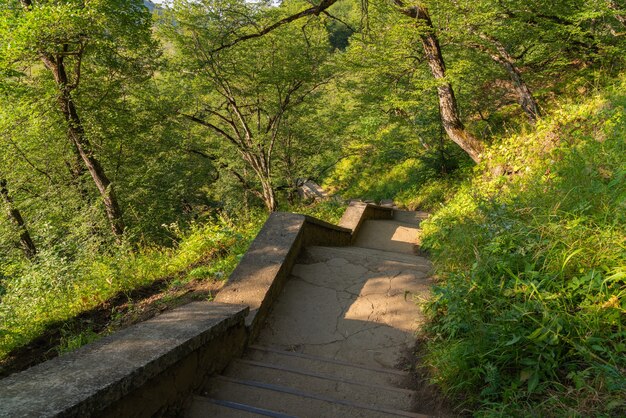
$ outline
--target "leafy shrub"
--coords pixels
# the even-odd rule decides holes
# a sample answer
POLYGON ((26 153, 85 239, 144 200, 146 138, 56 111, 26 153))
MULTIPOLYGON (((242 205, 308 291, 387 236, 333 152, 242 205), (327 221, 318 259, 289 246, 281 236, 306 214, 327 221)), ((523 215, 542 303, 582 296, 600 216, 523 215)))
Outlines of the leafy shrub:
POLYGON ((437 379, 448 391, 471 393, 470 400, 482 405, 477 415, 578 415, 595 414, 622 415, 626 413, 626 332, 624 326, 626 310, 626 140, 626 96, 619 92, 597 96, 582 103, 565 105, 539 123, 535 132, 513 137, 492 148, 470 182, 462 186, 455 197, 424 224, 424 246, 431 251, 441 280, 434 288, 434 297, 427 307, 432 319, 429 329, 431 336, 429 361, 437 372, 437 379))

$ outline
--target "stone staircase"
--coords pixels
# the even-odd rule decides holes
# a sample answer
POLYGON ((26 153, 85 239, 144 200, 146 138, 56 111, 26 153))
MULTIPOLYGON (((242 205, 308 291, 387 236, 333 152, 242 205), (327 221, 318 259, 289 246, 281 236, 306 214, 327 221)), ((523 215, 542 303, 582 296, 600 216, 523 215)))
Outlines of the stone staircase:
POLYGON ((413 391, 401 387, 408 377, 408 373, 393 369, 367 367, 352 363, 286 351, 272 347, 252 346, 244 359, 235 361, 222 376, 216 377, 216 385, 207 393, 207 397, 197 397, 192 409, 192 417, 218 416, 231 417, 242 416, 241 411, 263 416, 331 417, 335 416, 364 417, 399 416, 412 417, 423 416, 409 412, 415 401, 413 391), (288 414, 273 412, 269 411, 288 411, 288 414))
POLYGON ((412 386, 410 373, 405 370, 412 360, 411 350, 415 342, 415 334, 423 318, 414 298, 427 297, 431 266, 428 260, 419 256, 419 222, 426 217, 424 213, 395 211, 393 220, 368 220, 361 229, 352 247, 308 247, 303 252, 255 345, 250 346, 242 358, 234 361, 222 374, 213 378, 200 396, 196 396, 187 412, 188 417, 420 417, 431 414, 426 405, 420 405, 420 399, 412 386))

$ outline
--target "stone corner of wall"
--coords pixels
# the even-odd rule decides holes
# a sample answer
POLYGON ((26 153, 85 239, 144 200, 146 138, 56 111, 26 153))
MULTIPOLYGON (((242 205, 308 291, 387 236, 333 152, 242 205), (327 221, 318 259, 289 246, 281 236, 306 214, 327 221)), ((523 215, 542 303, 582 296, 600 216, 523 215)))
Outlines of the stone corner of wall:
POLYGON ((348 229, 352 231, 352 239, 354 239, 363 223, 368 220, 381 219, 393 219, 393 208, 384 206, 380 206, 361 202, 351 202, 345 211, 339 222, 339 226, 348 229))
POLYGON ((150 416, 161 410, 171 409, 194 390, 202 373, 211 373, 225 367, 238 350, 242 351, 247 335, 244 322, 249 310, 247 306, 206 302, 193 302, 131 326, 81 348, 0 380, 0 416, 63 416, 67 417, 101 415, 116 416, 150 416), (186 368, 181 366, 196 361, 202 355, 208 360, 196 368, 195 375, 190 376, 186 368), (172 385, 174 379, 178 384, 172 385))

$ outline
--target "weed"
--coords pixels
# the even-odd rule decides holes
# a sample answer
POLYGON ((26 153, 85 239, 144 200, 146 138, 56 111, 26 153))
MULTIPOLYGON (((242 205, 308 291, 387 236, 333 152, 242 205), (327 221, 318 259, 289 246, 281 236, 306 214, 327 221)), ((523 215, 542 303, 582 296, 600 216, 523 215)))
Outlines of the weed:
POLYGON ((471 394, 479 416, 562 415, 622 415, 626 413, 626 332, 624 325, 626 310, 626 190, 624 156, 626 152, 626 110, 623 106, 625 96, 617 90, 582 102, 565 105, 540 122, 535 132, 512 137, 493 147, 470 181, 460 187, 455 197, 424 223, 423 245, 432 253, 441 280, 434 288, 432 300, 426 306, 431 319, 428 362, 438 371, 436 380, 450 392, 471 394))
POLYGON ((78 348, 89 343, 97 340, 103 336, 95 332, 90 328, 88 328, 79 333, 75 333, 70 330, 66 329, 62 329, 62 336, 61 341, 57 349, 60 354, 76 350, 78 348))

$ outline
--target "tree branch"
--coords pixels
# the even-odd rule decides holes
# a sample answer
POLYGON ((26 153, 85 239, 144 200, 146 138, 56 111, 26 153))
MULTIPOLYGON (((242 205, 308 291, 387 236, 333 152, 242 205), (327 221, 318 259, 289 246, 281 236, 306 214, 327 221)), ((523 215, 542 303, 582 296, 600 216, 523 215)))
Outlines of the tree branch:
POLYGON ((357 30, 347 23, 341 19, 331 14, 326 10, 323 10, 321 13, 334 20, 342 24, 348 28, 348 29, 354 33, 358 32, 357 31, 357 30))
POLYGON ((241 148, 241 144, 233 137, 223 130, 217 126, 211 123, 192 115, 187 114, 180 112, 177 113, 187 119, 207 128, 211 129, 220 134, 230 141, 232 143, 239 148, 241 148))
POLYGON ((282 19, 267 27, 255 33, 242 36, 230 42, 223 44, 219 47, 211 51, 212 54, 236 45, 241 42, 251 39, 258 38, 263 36, 282 26, 307 16, 317 16, 334 4, 338 0, 322 0, 318 6, 314 6, 282 19))

